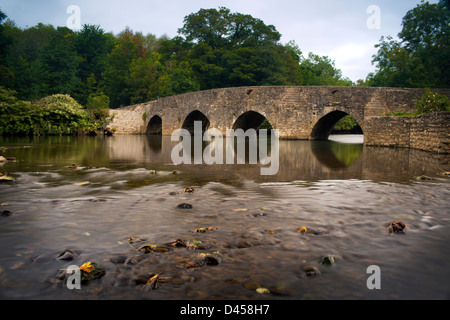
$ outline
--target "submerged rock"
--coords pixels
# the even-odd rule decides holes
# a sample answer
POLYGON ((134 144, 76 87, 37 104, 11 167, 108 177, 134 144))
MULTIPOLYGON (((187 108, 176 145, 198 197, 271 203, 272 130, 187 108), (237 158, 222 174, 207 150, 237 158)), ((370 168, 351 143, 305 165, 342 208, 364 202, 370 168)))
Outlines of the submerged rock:
POLYGON ((317 267, 312 265, 307 265, 303 267, 303 269, 306 273, 307 276, 317 276, 321 274, 321 273, 317 267))
POLYGON ((94 262, 87 262, 80 267, 81 273, 81 281, 90 281, 101 277, 105 275, 106 273, 104 267, 94 262))
POLYGON ((186 209, 192 209, 193 206, 191 204, 187 203, 182 203, 178 205, 177 204, 177 208, 186 209))
POLYGON ((8 217, 12 215, 12 212, 7 210, 4 210, 1 214, 1 216, 6 217, 8 217))
POLYGON ((335 264, 337 259, 336 256, 332 255, 327 255, 323 257, 322 258, 320 264, 323 265, 333 265, 335 264))
POLYGON ((78 253, 70 249, 65 249, 64 251, 60 253, 57 257, 57 260, 66 260, 64 261, 74 260, 78 258, 78 253))

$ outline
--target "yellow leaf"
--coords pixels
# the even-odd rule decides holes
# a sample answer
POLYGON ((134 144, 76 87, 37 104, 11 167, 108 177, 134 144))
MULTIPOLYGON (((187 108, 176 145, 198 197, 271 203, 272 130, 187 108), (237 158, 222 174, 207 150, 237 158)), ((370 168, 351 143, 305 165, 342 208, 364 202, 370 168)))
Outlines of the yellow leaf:
POLYGON ((270 293, 269 289, 265 288, 258 288, 257 287, 256 292, 264 294, 270 294, 270 293))
POLYGON ((297 231, 300 232, 305 232, 306 233, 307 232, 307 228, 304 226, 303 226, 297 231))
POLYGON ((248 211, 248 209, 246 208, 240 208, 232 210, 236 212, 243 211, 248 211))
POLYGON ((84 181, 82 182, 74 183, 74 185, 87 185, 91 183, 88 181, 84 181))
POLYGON ((80 270, 82 270, 88 273, 89 273, 95 269, 95 267, 91 265, 91 262, 86 262, 88 263, 84 263, 80 268, 80 270))

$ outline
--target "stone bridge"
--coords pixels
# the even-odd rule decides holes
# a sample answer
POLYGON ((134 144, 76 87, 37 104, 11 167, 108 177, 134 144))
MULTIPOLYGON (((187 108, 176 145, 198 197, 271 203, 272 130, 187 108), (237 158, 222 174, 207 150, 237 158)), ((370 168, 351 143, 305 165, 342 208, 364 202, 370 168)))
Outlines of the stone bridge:
MULTIPOLYGON (((307 86, 256 86, 215 89, 182 94, 122 108, 110 110, 114 115, 111 127, 116 127, 116 134, 150 134, 171 135, 175 129, 184 128, 192 132, 194 121, 202 121, 203 129, 217 128, 225 135, 227 129, 257 129, 266 118, 272 127, 279 130, 280 139, 327 139, 334 125, 343 117, 348 114, 354 118, 363 130, 365 144, 423 148, 419 146, 412 146, 410 142, 411 138, 412 117, 382 117, 386 114, 400 112, 415 112, 414 101, 424 93, 424 89, 353 87, 307 86), (390 122, 384 119, 403 118, 402 124, 395 120, 390 122), (395 136, 391 133, 397 128, 395 136)), ((448 121, 450 116, 444 112, 444 118, 440 116, 431 120, 425 117, 425 131, 429 123, 435 129, 439 147, 428 148, 429 151, 444 152, 449 141, 448 121)), ((450 90, 437 90, 440 92, 450 97, 450 90)))

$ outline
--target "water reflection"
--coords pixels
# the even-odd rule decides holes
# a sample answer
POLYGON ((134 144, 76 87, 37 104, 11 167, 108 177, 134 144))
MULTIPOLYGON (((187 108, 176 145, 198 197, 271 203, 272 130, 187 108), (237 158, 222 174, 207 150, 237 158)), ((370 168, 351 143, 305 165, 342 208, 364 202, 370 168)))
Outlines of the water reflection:
MULTIPOLYGON (((46 168, 64 167, 73 164, 84 166, 102 167, 120 170, 143 168, 164 171, 180 170, 185 173, 180 179, 208 182, 213 181, 233 181, 248 179, 257 182, 336 179, 363 179, 389 181, 403 181, 419 175, 438 175, 448 169, 449 155, 439 155, 417 150, 369 147, 359 143, 345 143, 334 141, 303 141, 281 140, 279 144, 279 172, 272 176, 261 176, 261 164, 231 164, 174 165, 171 158, 171 151, 178 142, 172 142, 168 136, 120 135, 111 137, 70 137, 0 138, 0 146, 9 147, 4 155, 17 157, 18 162, 8 164, 8 171, 40 171, 46 168)), ((204 142, 203 149, 208 145, 204 142)))
POLYGON ((331 169, 340 169, 349 167, 356 161, 363 151, 363 144, 353 144, 343 143, 332 141, 311 141, 311 149, 317 160, 319 160, 322 164, 331 169))

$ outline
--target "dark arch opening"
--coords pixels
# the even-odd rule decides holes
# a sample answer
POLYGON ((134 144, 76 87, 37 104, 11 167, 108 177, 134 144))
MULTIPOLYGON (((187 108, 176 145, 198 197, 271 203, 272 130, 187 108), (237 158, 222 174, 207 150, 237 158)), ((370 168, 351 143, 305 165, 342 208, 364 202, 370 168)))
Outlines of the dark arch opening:
POLYGON ((147 126, 146 133, 148 135, 162 135, 162 119, 158 115, 154 115, 150 120, 147 126))
POLYGON ((202 134, 209 128, 210 122, 206 116, 201 112, 197 110, 191 112, 186 118, 183 123, 182 128, 188 130, 192 136, 194 133, 194 125, 196 121, 201 121, 202 125, 202 134))
POLYGON ((235 122, 233 126, 234 130, 238 129, 242 129, 245 131, 249 129, 256 129, 254 130, 263 129, 269 129, 267 130, 273 129, 271 125, 265 117, 261 114, 257 112, 253 111, 248 111, 239 116, 238 118, 235 122))
POLYGON ((357 122, 350 115, 342 111, 337 110, 329 113, 320 119, 316 124, 312 130, 311 135, 311 140, 328 140, 330 134, 335 133, 351 133, 364 134, 361 128, 357 122), (346 132, 347 130, 338 130, 334 130, 336 124, 341 123, 347 119, 353 125, 357 125, 348 130, 350 132, 346 132), (340 122, 341 118, 344 120, 340 122))

